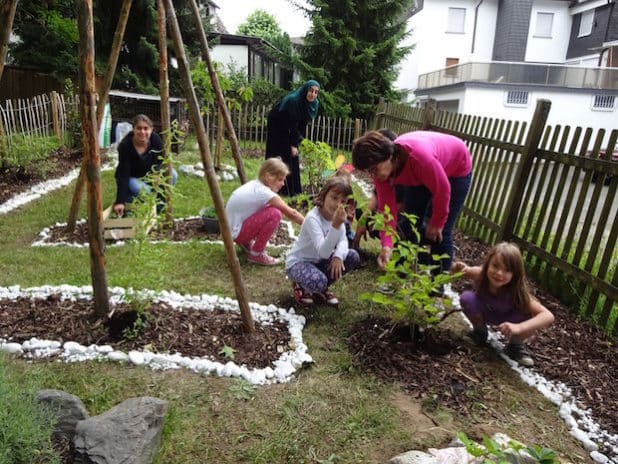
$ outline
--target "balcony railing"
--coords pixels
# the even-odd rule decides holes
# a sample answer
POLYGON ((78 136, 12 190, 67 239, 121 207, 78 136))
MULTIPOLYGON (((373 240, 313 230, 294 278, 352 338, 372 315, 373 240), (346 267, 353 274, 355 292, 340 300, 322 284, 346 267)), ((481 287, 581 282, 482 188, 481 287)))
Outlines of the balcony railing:
POLYGON ((585 67, 545 64, 538 64, 503 62, 470 62, 419 75, 418 89, 424 89, 465 82, 474 82, 501 83, 525 85, 537 85, 576 88, 618 90, 618 68, 611 68, 585 67))

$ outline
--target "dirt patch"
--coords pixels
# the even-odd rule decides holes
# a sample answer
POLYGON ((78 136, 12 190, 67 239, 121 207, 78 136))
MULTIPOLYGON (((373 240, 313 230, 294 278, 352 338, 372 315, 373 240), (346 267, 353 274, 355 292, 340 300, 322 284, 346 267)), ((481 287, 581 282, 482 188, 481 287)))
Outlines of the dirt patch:
MULTIPOLYGON (((479 348, 465 337, 468 327, 464 324, 436 330, 429 347, 422 345, 416 349, 411 342, 409 328, 403 324, 395 325, 389 319, 369 317, 356 323, 350 330, 348 343, 356 365, 386 381, 398 383, 415 398, 422 400, 427 406, 446 407, 468 417, 480 416, 488 420, 496 420, 494 411, 484 411, 483 404, 510 400, 504 383, 506 365, 492 348, 479 348), (441 351, 435 349, 435 345, 443 347, 441 351)), ((534 370, 548 379, 566 384, 571 389, 581 406, 589 410, 596 421, 611 434, 618 434, 618 384, 615 379, 618 368, 618 348, 614 342, 593 325, 576 317, 555 298, 535 288, 536 296, 556 315, 556 323, 529 343, 535 362, 534 370)), ((488 250, 487 245, 458 233, 455 238, 457 249, 456 258, 477 265, 488 250)), ((455 286, 459 291, 470 286, 460 281, 455 286)), ((539 442, 533 436, 530 442, 539 442)))
MULTIPOLYGON (((172 227, 168 229, 158 228, 151 231, 149 235, 151 240, 167 240, 175 242, 184 242, 192 240, 217 241, 223 239, 219 233, 213 234, 207 232, 200 218, 176 219, 172 227)), ((83 222, 79 222, 72 233, 68 233, 65 226, 54 226, 49 229, 49 236, 43 241, 46 243, 56 243, 79 244, 84 245, 88 243, 87 223, 83 222)), ((268 243, 272 246, 288 246, 292 244, 293 240, 289 233, 287 224, 282 222, 277 230, 268 243)), ((114 240, 107 240, 108 245, 114 243, 114 240)))
POLYGON ((212 311, 185 309, 177 310, 164 303, 154 303, 145 308, 146 320, 145 328, 129 339, 123 336, 123 328, 130 327, 135 318, 131 307, 123 303, 114 306, 114 317, 107 323, 88 316, 94 314, 91 301, 78 301, 62 300, 56 295, 43 299, 18 298, 14 301, 0 300, 0 337, 21 343, 33 337, 63 342, 74 341, 86 346, 93 344, 110 346, 119 351, 142 350, 147 346, 150 351, 176 353, 191 357, 205 357, 226 364, 230 359, 220 352, 225 345, 234 349, 234 362, 240 365, 244 364, 251 368, 264 368, 280 357, 282 350, 287 351, 290 335, 285 324, 278 322, 268 325, 256 324, 254 334, 248 337, 244 330, 240 313, 217 309, 212 311))

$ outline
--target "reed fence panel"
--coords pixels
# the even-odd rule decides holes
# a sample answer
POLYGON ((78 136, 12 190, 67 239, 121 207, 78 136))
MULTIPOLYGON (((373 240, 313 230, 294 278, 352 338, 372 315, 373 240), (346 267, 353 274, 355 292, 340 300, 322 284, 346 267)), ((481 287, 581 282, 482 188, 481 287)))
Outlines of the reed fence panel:
POLYGON ((590 317, 599 325, 616 336, 618 332, 618 160, 618 128, 610 132, 578 127, 545 125, 550 103, 545 101, 547 109, 544 119, 536 113, 532 121, 514 121, 436 111, 430 107, 411 110, 408 105, 380 104, 377 109, 375 127, 387 127, 398 132, 423 128, 453 134, 463 139, 471 151, 473 163, 473 178, 470 191, 456 226, 465 233, 491 244, 505 239, 513 241, 522 249, 528 272, 541 285, 578 313, 590 317))

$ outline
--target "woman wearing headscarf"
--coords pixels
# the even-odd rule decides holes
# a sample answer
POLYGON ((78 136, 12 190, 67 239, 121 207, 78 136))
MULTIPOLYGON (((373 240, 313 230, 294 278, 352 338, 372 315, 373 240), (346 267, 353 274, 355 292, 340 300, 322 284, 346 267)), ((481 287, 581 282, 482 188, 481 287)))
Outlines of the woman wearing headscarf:
POLYGON ((319 103, 318 95, 320 86, 316 80, 308 80, 302 87, 288 94, 273 107, 269 113, 268 117, 266 151, 266 158, 280 157, 288 165, 290 173, 286 178, 285 184, 279 193, 284 195, 293 196, 302 192, 300 176, 298 146, 305 136, 307 124, 314 119, 317 114, 319 103))

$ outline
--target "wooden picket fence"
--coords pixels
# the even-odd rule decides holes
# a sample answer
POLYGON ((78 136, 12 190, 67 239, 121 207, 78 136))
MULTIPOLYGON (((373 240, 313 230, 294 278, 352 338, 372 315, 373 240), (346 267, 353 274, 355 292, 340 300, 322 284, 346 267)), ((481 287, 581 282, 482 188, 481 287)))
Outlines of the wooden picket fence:
POLYGON ((60 140, 64 139, 67 127, 67 114, 71 107, 77 108, 76 97, 65 98, 65 96, 56 92, 49 93, 26 99, 7 100, 0 105, 0 137, 5 148, 9 149, 16 138, 23 140, 33 139, 40 137, 57 136, 60 140))
POLYGON ((566 126, 550 126, 546 124, 551 105, 548 100, 539 100, 533 119, 530 123, 437 111, 431 106, 421 108, 381 103, 377 109, 374 127, 387 127, 398 132, 421 129, 433 130, 453 134, 465 140, 473 156, 473 182, 457 225, 463 232, 491 244, 504 240, 514 241, 522 249, 529 274, 541 285, 578 313, 589 317, 614 336, 618 335, 618 151, 616 146, 618 129, 608 131, 566 126))
MULTIPOLYGON (((353 140, 368 129, 368 121, 363 119, 335 118, 320 116, 307 125, 306 137, 310 140, 315 142, 319 141, 327 143, 336 151, 350 151, 353 140)), ((241 148, 259 147, 260 150, 265 146, 267 134, 267 119, 271 106, 246 104, 237 110, 231 111, 231 119, 241 148)), ((220 127, 223 131, 224 126, 223 122, 218 116, 216 108, 211 107, 205 116, 205 124, 207 128, 211 145, 211 150, 216 151, 218 136, 220 127)), ((223 134, 222 142, 225 143, 226 138, 223 134)))

